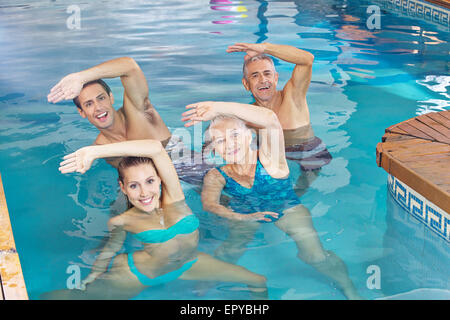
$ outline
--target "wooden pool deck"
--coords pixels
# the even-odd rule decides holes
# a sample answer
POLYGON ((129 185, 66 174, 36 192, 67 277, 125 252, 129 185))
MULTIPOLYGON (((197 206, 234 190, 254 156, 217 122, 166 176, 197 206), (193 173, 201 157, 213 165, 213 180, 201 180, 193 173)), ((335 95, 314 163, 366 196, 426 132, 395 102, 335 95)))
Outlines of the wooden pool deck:
POLYGON ((1 175, 0 176, 0 300, 28 300, 28 295, 26 289, 18 254, 16 249, 11 226, 5 195, 2 182, 1 175))
MULTIPOLYGON (((405 121, 387 128, 381 142, 376 149, 378 166, 382 167, 385 171, 422 196, 438 208, 434 212, 441 212, 436 215, 440 220, 431 221, 431 225, 441 227, 447 240, 450 229, 449 221, 450 205, 450 110, 438 112, 429 113, 405 121)), ((406 195, 402 194, 405 204, 409 204, 406 195)), ((420 206, 425 210, 423 203, 419 201, 420 206)), ((417 207, 414 211, 420 211, 417 207)))
POLYGON ((450 9, 450 1, 448 0, 424 0, 427 2, 432 3, 438 5, 439 5, 448 9, 450 9))

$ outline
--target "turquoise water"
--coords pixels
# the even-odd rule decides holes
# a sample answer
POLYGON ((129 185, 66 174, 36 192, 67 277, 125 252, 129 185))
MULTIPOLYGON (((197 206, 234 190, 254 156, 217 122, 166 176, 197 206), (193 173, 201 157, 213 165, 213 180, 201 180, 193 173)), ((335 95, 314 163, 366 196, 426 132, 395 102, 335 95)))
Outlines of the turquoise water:
MULTIPOLYGON (((72 102, 48 104, 45 98, 51 87, 65 75, 120 56, 131 56, 139 63, 149 82, 150 98, 172 131, 183 126, 180 115, 185 105, 202 100, 229 100, 247 103, 253 101, 240 82, 243 54, 226 54, 227 46, 236 42, 266 42, 288 44, 310 51, 315 55, 312 82, 307 96, 314 132, 326 143, 333 158, 301 200, 311 211, 315 227, 325 248, 333 251, 345 261, 351 278, 362 296, 373 299, 410 292, 422 292, 427 289, 450 289, 448 265, 450 261, 448 244, 432 234, 427 234, 426 247, 411 244, 420 242, 414 228, 421 227, 408 221, 387 193, 385 171, 375 165, 375 147, 387 127, 425 112, 449 109, 448 29, 385 10, 381 12, 380 29, 369 30, 366 26, 368 1, 254 1, 130 1, 100 1, 93 3, 50 1, 2 1, 0 11, 0 167, 16 242, 30 299, 38 299, 41 293, 66 287, 68 266, 79 266, 83 277, 87 275, 101 241, 107 232, 110 204, 117 197, 117 173, 100 160, 86 175, 61 175, 57 169, 62 156, 92 142, 98 132, 79 116, 72 102), (78 5, 80 10, 80 28, 70 29, 67 24, 69 4, 78 5), (369 266, 379 266, 381 281, 380 288, 368 288, 369 266)), ((340 291, 324 277, 296 258, 296 249, 292 240, 270 224, 264 223, 239 264, 267 276, 270 299, 345 299, 340 291)), ((200 297, 195 295, 195 283, 176 281, 141 292, 137 299, 248 299, 248 294, 221 282, 200 297)), ((202 229, 200 249, 211 254, 226 235, 226 228, 215 218, 200 209, 199 197, 187 184, 183 184, 189 205, 200 218, 202 229)), ((277 60, 281 88, 289 78, 294 66, 277 60)), ((119 78, 108 81, 116 98, 116 106, 120 106, 123 92, 119 78)), ((298 168, 291 163, 292 175, 298 175, 298 168)))

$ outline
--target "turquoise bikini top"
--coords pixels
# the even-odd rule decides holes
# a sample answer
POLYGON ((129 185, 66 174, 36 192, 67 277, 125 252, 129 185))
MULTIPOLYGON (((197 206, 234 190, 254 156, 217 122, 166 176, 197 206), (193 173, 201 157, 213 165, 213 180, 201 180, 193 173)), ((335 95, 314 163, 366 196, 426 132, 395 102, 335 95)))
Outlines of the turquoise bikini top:
POLYGON ((188 234, 194 232, 199 226, 199 221, 197 217, 193 214, 186 216, 170 227, 166 229, 153 229, 134 234, 134 237, 144 243, 162 243, 167 241, 171 239, 180 234, 188 234))

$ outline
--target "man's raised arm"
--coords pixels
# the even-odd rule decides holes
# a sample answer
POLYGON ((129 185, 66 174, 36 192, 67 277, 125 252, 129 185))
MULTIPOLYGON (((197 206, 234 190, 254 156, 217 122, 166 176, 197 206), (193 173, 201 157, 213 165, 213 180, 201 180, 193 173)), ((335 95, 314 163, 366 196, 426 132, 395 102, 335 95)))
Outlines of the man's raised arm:
POLYGON ((315 57, 310 52, 288 45, 283 45, 267 43, 256 44, 240 43, 236 43, 236 44, 228 47, 227 52, 247 52, 245 59, 248 59, 259 54, 267 54, 280 59, 289 63, 292 63, 296 65, 289 81, 295 89, 300 89, 300 93, 305 95, 310 83, 312 71, 312 65, 315 57))
POLYGON ((66 76, 52 88, 48 96, 48 101, 54 103, 64 100, 73 99, 79 95, 83 87, 83 85, 91 81, 103 78, 111 78, 120 77, 125 90, 124 97, 124 105, 130 104, 140 110, 144 110, 144 102, 149 93, 147 82, 143 73, 138 64, 132 58, 126 57, 122 57, 111 60, 105 62, 88 69, 78 72, 70 74, 66 76))

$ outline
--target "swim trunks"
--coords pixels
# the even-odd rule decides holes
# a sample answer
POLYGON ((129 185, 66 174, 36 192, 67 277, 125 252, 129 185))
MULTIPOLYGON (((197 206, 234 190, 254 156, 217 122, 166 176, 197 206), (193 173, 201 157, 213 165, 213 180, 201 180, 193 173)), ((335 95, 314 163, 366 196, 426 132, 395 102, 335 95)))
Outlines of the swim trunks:
POLYGON ((321 139, 315 136, 310 125, 295 129, 283 130, 285 142, 285 150, 286 158, 294 161, 298 163, 303 171, 308 171, 320 169, 331 161, 332 157, 328 151, 326 146, 321 139))
POLYGON ((188 149, 180 138, 172 135, 171 139, 165 148, 171 158, 178 175, 179 179, 191 185, 192 185, 200 191, 202 186, 204 176, 211 169, 215 168, 215 164, 207 162, 203 158, 202 153, 188 149))

